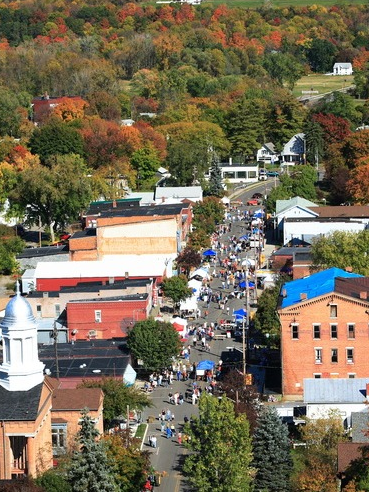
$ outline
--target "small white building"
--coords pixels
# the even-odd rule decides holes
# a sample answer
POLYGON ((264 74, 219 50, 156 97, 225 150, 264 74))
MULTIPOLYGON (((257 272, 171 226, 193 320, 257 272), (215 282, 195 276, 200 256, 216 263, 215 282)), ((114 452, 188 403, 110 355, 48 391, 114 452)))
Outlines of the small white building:
POLYGON ((351 414, 354 412, 367 412, 367 387, 369 383, 369 378, 320 378, 316 379, 310 378, 304 379, 304 402, 306 405, 306 417, 314 419, 327 417, 330 411, 335 411, 339 413, 346 427, 351 427, 351 414))
POLYGON ((256 163, 252 163, 248 164, 244 163, 233 163, 231 157, 228 163, 221 163, 220 165, 222 176, 223 183, 229 182, 230 183, 249 183, 258 182, 259 170, 259 165, 256 163))
POLYGON ((286 165, 304 164, 305 160, 305 133, 299 133, 295 135, 285 144, 281 153, 281 166, 286 165))
POLYGON ((352 75, 353 73, 352 63, 335 63, 333 67, 333 75, 352 75))

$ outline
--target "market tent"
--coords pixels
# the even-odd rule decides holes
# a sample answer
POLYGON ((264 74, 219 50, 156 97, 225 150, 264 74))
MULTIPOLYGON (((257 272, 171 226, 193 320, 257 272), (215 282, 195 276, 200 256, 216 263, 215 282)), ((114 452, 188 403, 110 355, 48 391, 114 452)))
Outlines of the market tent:
POLYGON ((233 312, 233 317, 234 315, 237 319, 237 317, 242 318, 246 317, 247 313, 247 311, 246 310, 241 308, 242 309, 239 309, 233 312))
POLYGON ((196 311, 198 307, 197 300, 197 295, 195 295, 191 297, 186 299, 186 300, 180 302, 180 310, 183 311, 196 311))
POLYGON ((191 279, 188 283, 188 287, 191 289, 194 294, 199 295, 201 287, 202 287, 202 282, 198 280, 194 279, 191 279))
POLYGON ((215 366, 215 362, 210 360, 201 360, 197 365, 196 370, 213 370, 215 366))
POLYGON ((255 267, 256 263, 255 259, 250 258, 246 258, 241 262, 242 266, 246 266, 245 265, 252 267, 255 267))
POLYGON ((225 196, 221 198, 221 202, 226 205, 229 205, 230 203, 230 199, 227 197, 225 196))
POLYGON ((249 234, 248 236, 247 234, 242 236, 238 239, 243 240, 248 240, 249 238, 249 234))
POLYGON ((208 257, 212 256, 216 256, 217 253, 214 251, 210 249, 208 251, 207 249, 204 253, 203 251, 203 256, 208 256, 208 257))
POLYGON ((210 276, 207 269, 205 268, 199 268, 192 272, 191 275, 191 279, 197 276, 208 279, 210 278, 210 276))
POLYGON ((130 364, 128 364, 124 373, 123 377, 123 381, 127 386, 131 386, 135 383, 137 374, 136 372, 130 364))
MULTIPOLYGON (((251 289, 254 289, 255 287, 255 283, 249 281, 248 283, 248 287, 251 289)), ((246 288, 246 281, 243 281, 239 283, 239 287, 244 288, 246 288)))

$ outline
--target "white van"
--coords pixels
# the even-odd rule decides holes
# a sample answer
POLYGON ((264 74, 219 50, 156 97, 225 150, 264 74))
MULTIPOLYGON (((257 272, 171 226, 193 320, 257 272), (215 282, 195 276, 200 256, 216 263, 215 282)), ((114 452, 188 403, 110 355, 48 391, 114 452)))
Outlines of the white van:
POLYGON ((267 173, 266 169, 262 168, 260 169, 259 170, 259 178, 258 178, 260 181, 265 180, 267 180, 267 173))

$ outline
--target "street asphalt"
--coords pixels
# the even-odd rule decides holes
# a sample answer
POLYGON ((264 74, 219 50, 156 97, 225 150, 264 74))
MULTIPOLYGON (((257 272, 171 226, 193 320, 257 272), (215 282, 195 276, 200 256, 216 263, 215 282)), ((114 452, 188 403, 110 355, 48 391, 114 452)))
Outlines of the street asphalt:
MULTIPOLYGON (((188 492, 192 490, 187 481, 181 473, 185 457, 188 452, 183 444, 179 444, 177 436, 169 439, 161 431, 159 415, 163 410, 170 410, 174 416, 173 422, 177 433, 182 429, 185 417, 190 419, 192 415, 198 415, 198 407, 189 400, 185 400, 182 405, 174 405, 169 402, 168 394, 178 392, 185 394, 186 390, 191 388, 193 380, 186 381, 174 381, 170 388, 158 387, 150 394, 154 406, 143 413, 143 419, 148 422, 147 430, 142 449, 151 451, 151 463, 155 470, 163 474, 160 486, 154 488, 163 492, 188 492), (157 448, 152 448, 149 443, 149 436, 155 436, 157 440, 157 448)), ((242 343, 230 338, 212 340, 210 344, 210 352, 206 352, 199 348, 191 349, 190 362, 195 365, 202 360, 208 359, 217 363, 221 358, 227 360, 228 356, 239 361, 241 371, 242 369, 242 343)), ((218 322, 223 319, 232 320, 233 311, 245 307, 245 298, 240 299, 236 298, 228 300, 229 316, 214 303, 210 303, 208 310, 208 317, 189 322, 190 325, 199 325, 205 323, 218 322)), ((262 184, 239 192, 237 199, 246 200, 256 191, 262 191, 267 188, 264 182, 262 184)), ((258 366, 252 367, 248 366, 248 371, 255 373, 256 380, 261 389, 264 385, 264 370, 258 366)), ((227 242, 227 237, 234 234, 238 236, 242 235, 243 222, 234 222, 231 233, 222 236, 222 241, 227 242)), ((223 291, 226 295, 234 289, 222 289, 220 278, 214 278, 211 284, 212 292, 223 291)), ((268 257, 276 246, 270 243, 265 246, 265 256, 268 257)), ((203 316, 205 309, 205 304, 199 301, 199 306, 203 316)), ((252 211, 259 207, 247 207, 252 211)), ((221 329, 216 334, 224 333, 221 329)), ((202 382, 203 388, 206 383, 202 382)))

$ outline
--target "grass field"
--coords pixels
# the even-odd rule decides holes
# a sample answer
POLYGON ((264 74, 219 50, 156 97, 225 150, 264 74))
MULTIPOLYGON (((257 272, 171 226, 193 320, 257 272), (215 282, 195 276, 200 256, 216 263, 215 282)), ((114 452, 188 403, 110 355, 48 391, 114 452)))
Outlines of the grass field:
POLYGON ((323 94, 329 92, 341 89, 348 86, 353 85, 354 81, 354 76, 332 76, 320 74, 314 74, 302 77, 296 84, 294 88, 293 93, 295 97, 299 97, 303 95, 301 91, 318 91, 319 94, 323 94))

